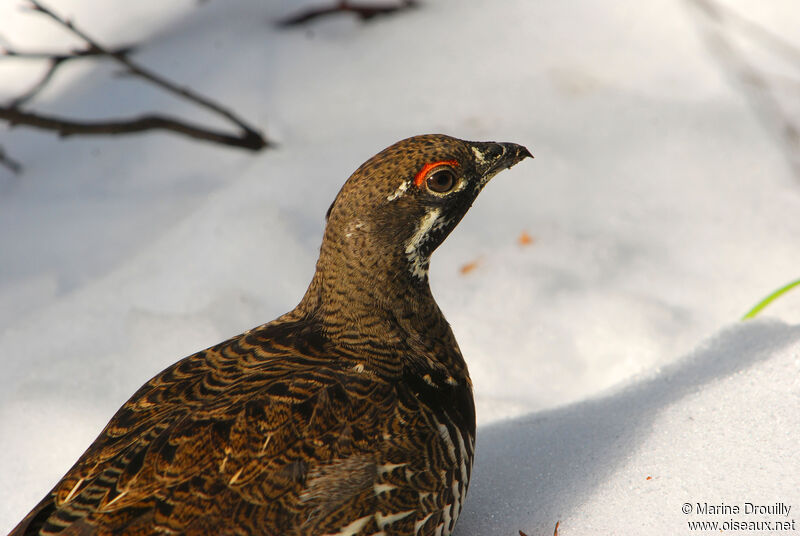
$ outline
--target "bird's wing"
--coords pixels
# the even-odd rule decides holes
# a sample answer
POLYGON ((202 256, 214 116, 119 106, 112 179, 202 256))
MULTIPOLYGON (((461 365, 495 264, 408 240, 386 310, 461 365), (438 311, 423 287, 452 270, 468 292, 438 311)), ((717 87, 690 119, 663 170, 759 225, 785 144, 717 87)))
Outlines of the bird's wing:
POLYGON ((270 335, 269 329, 242 335, 180 361, 149 381, 119 410, 93 444, 49 494, 10 535, 56 534, 67 535, 180 533, 185 534, 237 533, 250 534, 288 533, 302 522, 311 524, 357 504, 369 510, 374 503, 374 483, 380 462, 378 448, 396 392, 392 385, 372 378, 343 361, 341 365, 318 349, 270 335))

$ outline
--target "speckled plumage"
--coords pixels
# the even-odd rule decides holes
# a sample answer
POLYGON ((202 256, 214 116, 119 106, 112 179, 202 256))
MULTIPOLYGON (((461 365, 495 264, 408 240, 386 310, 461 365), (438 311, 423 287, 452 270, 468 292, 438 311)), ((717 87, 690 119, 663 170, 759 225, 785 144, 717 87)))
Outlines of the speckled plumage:
POLYGON ((10 535, 256 535, 444 535, 451 534, 466 494, 474 454, 475 422, 471 380, 452 332, 429 291, 427 272, 429 255, 455 227, 491 176, 530 155, 524 147, 512 144, 466 142, 439 134, 404 139, 367 161, 347 181, 331 207, 316 272, 306 295, 294 310, 273 321, 179 361, 142 386, 119 411, 69 472, 10 535))

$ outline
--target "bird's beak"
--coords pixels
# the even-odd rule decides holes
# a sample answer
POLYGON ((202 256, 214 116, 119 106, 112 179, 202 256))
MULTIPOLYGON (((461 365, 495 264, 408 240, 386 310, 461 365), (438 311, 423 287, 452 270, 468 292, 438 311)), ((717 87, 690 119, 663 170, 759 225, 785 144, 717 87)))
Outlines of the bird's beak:
POLYGON ((485 185, 492 177, 502 170, 510 168, 527 157, 534 157, 527 148, 518 144, 506 142, 476 142, 472 144, 472 150, 474 155, 478 173, 481 177, 481 185, 485 185))

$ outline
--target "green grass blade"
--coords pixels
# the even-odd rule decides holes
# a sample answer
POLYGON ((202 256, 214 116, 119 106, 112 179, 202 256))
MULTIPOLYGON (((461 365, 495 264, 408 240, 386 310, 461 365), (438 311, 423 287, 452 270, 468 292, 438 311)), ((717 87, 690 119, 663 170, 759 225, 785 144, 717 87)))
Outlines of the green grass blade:
POLYGON ((776 290, 762 300, 743 316, 741 320, 746 320, 754 318, 757 314, 773 301, 796 286, 800 286, 800 278, 776 290))

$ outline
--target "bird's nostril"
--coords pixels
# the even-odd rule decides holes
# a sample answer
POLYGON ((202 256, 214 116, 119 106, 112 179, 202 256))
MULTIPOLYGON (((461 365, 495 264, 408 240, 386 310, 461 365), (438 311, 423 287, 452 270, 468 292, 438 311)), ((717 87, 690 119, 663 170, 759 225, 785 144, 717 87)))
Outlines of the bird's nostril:
POLYGON ((500 157, 504 154, 506 150, 504 146, 500 144, 496 143, 488 144, 488 148, 485 152, 486 158, 490 160, 494 160, 500 157))

